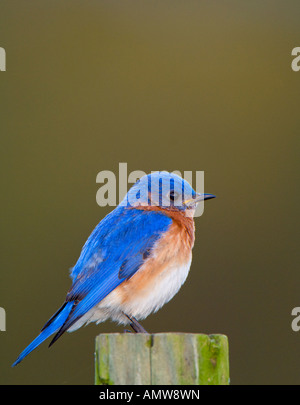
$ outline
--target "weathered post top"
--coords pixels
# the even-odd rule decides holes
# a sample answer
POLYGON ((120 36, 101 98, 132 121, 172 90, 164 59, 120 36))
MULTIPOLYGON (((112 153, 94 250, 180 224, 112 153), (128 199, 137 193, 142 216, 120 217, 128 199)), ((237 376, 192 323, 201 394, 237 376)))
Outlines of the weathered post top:
POLYGON ((217 334, 209 335, 201 334, 179 333, 135 334, 127 333, 114 333, 110 334, 100 334, 96 339, 95 368, 95 384, 100 385, 229 385, 228 339, 225 335, 217 334))

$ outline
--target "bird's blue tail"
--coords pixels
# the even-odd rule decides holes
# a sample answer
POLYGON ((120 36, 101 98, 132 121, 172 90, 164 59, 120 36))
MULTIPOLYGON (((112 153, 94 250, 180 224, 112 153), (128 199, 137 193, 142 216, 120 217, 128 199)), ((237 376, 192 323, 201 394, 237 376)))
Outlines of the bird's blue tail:
POLYGON ((49 320, 45 325, 41 332, 23 351, 18 357, 16 361, 13 363, 12 367, 16 366, 19 363, 30 353, 45 340, 59 329, 60 329, 67 319, 72 309, 74 302, 66 302, 49 320))

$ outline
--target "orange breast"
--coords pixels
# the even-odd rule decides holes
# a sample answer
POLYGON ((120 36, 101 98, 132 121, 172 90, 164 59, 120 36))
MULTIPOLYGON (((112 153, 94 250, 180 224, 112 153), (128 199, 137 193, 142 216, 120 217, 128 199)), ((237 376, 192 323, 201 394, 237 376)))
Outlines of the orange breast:
POLYGON ((192 218, 184 218, 182 213, 172 212, 173 223, 170 228, 157 242, 148 258, 140 269, 128 280, 122 283, 117 289, 118 295, 122 303, 129 303, 132 299, 136 299, 138 296, 150 294, 163 278, 173 276, 168 274, 185 265, 191 261, 191 252, 194 242, 194 222, 192 218))

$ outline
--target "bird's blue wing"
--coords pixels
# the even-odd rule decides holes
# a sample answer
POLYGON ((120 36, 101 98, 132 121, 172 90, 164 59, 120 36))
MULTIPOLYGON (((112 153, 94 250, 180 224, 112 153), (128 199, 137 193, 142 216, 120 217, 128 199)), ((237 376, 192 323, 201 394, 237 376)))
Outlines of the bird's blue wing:
POLYGON ((132 276, 138 270, 149 255, 155 243, 170 226, 172 222, 171 218, 158 211, 146 211, 138 209, 130 209, 119 206, 101 221, 92 233, 83 248, 80 256, 71 274, 73 284, 66 297, 66 302, 75 302, 69 316, 53 339, 52 343, 73 324, 124 281, 132 276))

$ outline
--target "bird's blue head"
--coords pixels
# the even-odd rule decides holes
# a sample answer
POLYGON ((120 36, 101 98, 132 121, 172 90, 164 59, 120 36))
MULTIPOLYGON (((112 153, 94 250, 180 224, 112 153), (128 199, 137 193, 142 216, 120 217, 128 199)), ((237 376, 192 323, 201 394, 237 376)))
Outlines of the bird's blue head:
POLYGON ((172 210, 179 210, 185 212, 193 213, 196 207, 199 202, 208 199, 216 197, 211 194, 201 194, 196 192, 188 182, 176 174, 163 171, 159 171, 141 177, 130 189, 123 200, 120 205, 135 207, 160 207, 161 209, 172 210))

